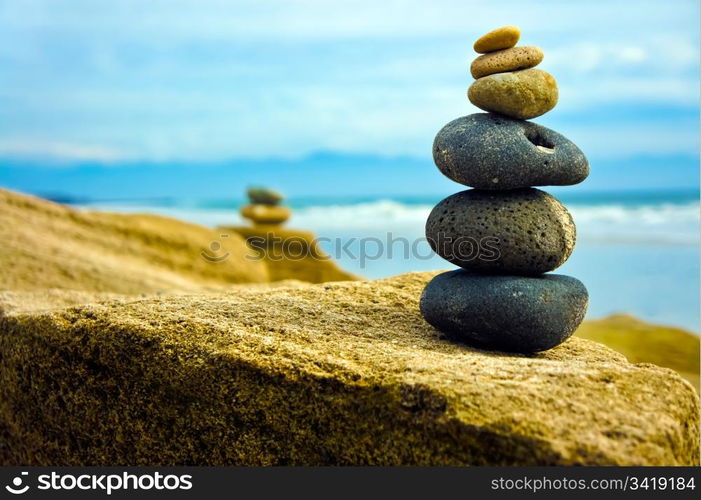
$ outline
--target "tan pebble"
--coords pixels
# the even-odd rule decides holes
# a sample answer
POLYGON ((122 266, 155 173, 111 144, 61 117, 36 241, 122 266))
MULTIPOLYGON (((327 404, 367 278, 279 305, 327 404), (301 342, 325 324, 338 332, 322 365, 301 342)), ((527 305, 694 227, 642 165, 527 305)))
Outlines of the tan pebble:
POLYGON ((517 26, 507 25, 496 29, 482 36, 475 42, 473 47, 476 52, 481 53, 486 53, 498 50, 514 47, 517 43, 520 37, 520 30, 517 26))
POLYGON ((280 224, 288 220, 291 215, 291 211, 288 207, 257 204, 251 204, 241 207, 240 212, 241 215, 257 224, 280 224))
POLYGON ((470 68, 472 76, 476 79, 492 74, 513 71, 535 67, 542 61, 544 56, 543 52, 540 48, 532 46, 526 46, 522 47, 515 47, 493 52, 477 57, 472 63, 470 68))
POLYGON ((554 108, 558 100, 558 90, 556 80, 548 73, 538 69, 528 69, 520 71, 494 74, 477 79, 468 89, 468 99, 476 106, 483 110, 503 114, 510 117, 520 119, 530 119, 541 115, 554 108))

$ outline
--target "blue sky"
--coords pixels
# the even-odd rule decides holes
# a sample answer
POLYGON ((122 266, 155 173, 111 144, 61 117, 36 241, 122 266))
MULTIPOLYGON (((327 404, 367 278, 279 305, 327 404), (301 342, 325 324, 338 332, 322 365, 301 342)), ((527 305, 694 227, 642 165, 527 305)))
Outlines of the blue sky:
POLYGON ((576 142, 591 159, 610 162, 648 156, 697 158, 699 145, 699 8, 696 0, 644 1, 397 1, 377 2, 157 0, 148 1, 46 0, 0 0, 0 158, 5 162, 37 162, 49 166, 89 162, 107 167, 129 163, 218 162, 234 159, 299 159, 320 151, 430 161, 431 142, 442 125, 456 117, 477 111, 466 99, 473 40, 488 30, 504 24, 518 24, 522 30, 521 45, 539 45, 546 54, 541 68, 553 74, 560 85, 560 103, 552 112, 534 120, 557 130, 576 142))

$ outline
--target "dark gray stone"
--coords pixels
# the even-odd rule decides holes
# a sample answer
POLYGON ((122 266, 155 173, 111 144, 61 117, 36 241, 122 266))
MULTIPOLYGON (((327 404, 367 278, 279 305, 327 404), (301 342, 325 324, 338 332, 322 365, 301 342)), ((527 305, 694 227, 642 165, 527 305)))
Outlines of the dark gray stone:
POLYGON ((453 120, 441 129, 434 140, 433 151, 434 161, 442 173, 451 179, 464 185, 481 189, 502 190, 535 186, 558 185, 572 185, 582 182, 589 174, 588 161, 580 149, 568 139, 554 131, 532 122, 514 119, 490 113, 477 113, 453 120))
POLYGON ((432 279, 423 291, 420 302, 420 311, 426 321, 452 339, 485 349, 525 353, 542 351, 558 345, 571 336, 583 320, 588 306, 588 294, 586 288, 579 280, 565 275, 549 274, 533 277, 502 275, 485 275, 462 270, 456 270, 438 275, 432 279))
POLYGON ((469 270, 496 273, 535 275, 554 270, 566 261, 574 249, 576 234, 575 225, 567 209, 552 195, 533 187, 519 190, 506 191, 466 190, 450 196, 434 207, 426 222, 426 236, 431 247, 437 254, 452 263, 469 270))
POLYGON ((251 204, 259 204, 273 206, 278 206, 283 199, 283 195, 271 189, 255 187, 247 188, 247 194, 251 204))

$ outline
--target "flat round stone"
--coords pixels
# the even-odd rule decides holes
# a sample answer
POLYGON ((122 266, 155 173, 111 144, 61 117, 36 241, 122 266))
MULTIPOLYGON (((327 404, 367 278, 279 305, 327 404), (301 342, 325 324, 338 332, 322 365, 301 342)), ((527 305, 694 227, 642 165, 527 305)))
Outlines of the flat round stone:
POLYGON ((485 53, 512 47, 516 45, 520 37, 520 30, 517 26, 509 25, 493 30, 479 38, 474 44, 473 49, 479 53, 485 53))
POLYGON ((536 277, 479 274, 462 270, 441 273, 432 279, 425 288, 420 299, 420 311, 426 321, 452 339, 485 349, 524 353, 540 352, 559 345, 572 335, 584 318, 588 304, 588 293, 585 286, 577 279, 565 275, 547 274, 536 277))
POLYGON ((489 113, 478 113, 456 119, 447 124, 438 132, 433 145, 433 158, 440 171, 449 178, 464 185, 481 189, 504 190, 535 186, 560 185, 572 185, 582 182, 589 175, 589 164, 584 154, 575 144, 560 134, 539 124, 489 113))
POLYGON ((555 107, 558 100, 558 88, 555 79, 548 73, 538 69, 533 68, 519 71, 493 74, 478 79, 472 83, 468 90, 468 98, 474 105, 483 110, 502 114, 516 119, 529 119, 542 115, 555 107))
POLYGON ((256 224, 280 224, 288 220, 291 215, 291 210, 287 207, 262 204, 249 204, 240 208, 240 214, 244 217, 250 220, 256 224))
POLYGON ((472 62, 470 70, 473 78, 477 79, 492 74, 506 72, 510 72, 535 67, 542 61, 544 56, 543 52, 540 48, 532 46, 521 46, 497 51, 485 54, 478 57, 472 62))
POLYGON ((447 197, 434 207, 426 221, 426 237, 432 249, 440 256, 450 262, 465 269, 483 272, 508 274, 535 275, 554 270, 565 262, 573 251, 576 238, 576 229, 571 216, 565 207, 552 195, 534 188, 504 191, 466 190, 447 197))

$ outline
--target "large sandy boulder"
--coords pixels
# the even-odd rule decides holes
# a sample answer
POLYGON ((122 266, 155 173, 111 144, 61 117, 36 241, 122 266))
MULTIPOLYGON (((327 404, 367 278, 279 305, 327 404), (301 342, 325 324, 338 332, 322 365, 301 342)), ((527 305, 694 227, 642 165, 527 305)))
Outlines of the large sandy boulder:
POLYGON ((271 281, 277 281, 294 279, 314 283, 319 283, 331 281, 342 281, 359 279, 358 277, 340 268, 336 262, 320 248, 317 238, 312 232, 269 225, 258 225, 254 226, 222 226, 217 229, 223 234, 234 234, 242 237, 256 254, 261 261, 265 262, 271 281))
POLYGON ((212 229, 166 217, 144 214, 122 214, 78 210, 37 198, 0 189, 0 290, 26 291, 33 290, 57 289, 134 294, 170 291, 191 291, 237 283, 269 281, 266 264, 255 258, 255 254, 236 233, 224 240, 212 229))
POLYGON ((630 361, 636 363, 651 363, 673 369, 692 384, 698 392, 700 375, 701 345, 699 335, 671 326, 648 323, 626 314, 618 314, 605 318, 584 322, 576 332, 577 336, 602 343, 623 354, 630 361))
POLYGON ((699 403, 694 389, 673 371, 646 364, 631 364, 621 355, 597 343, 575 337, 548 352, 527 356, 481 351, 447 341, 418 315, 418 298, 431 273, 415 273, 384 280, 251 289, 233 288, 231 292, 109 301, 42 312, 9 312, 0 317, 0 463, 26 465, 115 464, 444 464, 555 465, 583 464, 658 465, 697 464, 699 460, 699 403))

